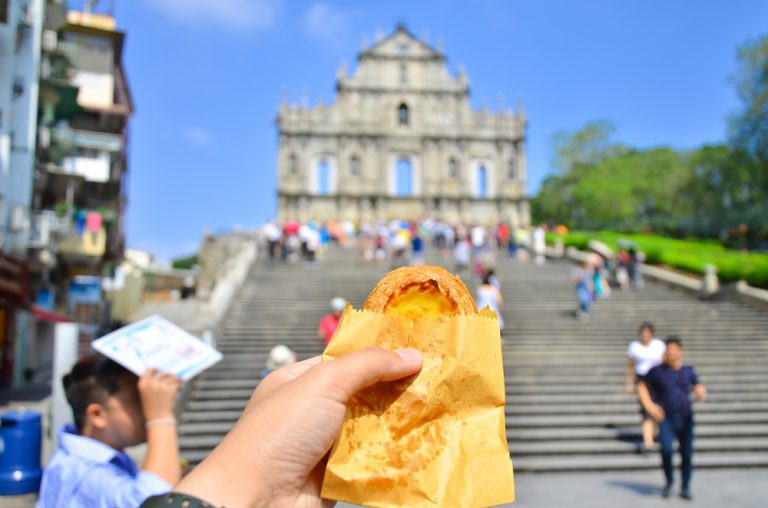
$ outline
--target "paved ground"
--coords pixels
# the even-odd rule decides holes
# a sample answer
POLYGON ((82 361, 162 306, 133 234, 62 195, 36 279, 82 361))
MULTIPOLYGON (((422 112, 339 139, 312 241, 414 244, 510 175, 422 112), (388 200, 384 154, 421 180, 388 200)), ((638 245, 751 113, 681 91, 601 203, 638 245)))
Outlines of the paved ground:
MULTIPOLYGON (((768 506, 768 470, 741 471, 709 470, 696 473, 693 482, 694 501, 685 501, 675 496, 664 500, 660 495, 662 483, 661 472, 594 473, 584 474, 526 474, 516 476, 517 501, 513 504, 503 506, 517 508, 590 508, 614 507, 627 508, 673 508, 677 507, 716 508, 760 508, 768 506)), ((345 503, 338 503, 338 508, 356 506, 345 503)))
POLYGON ((516 481, 518 501, 513 505, 517 508, 544 507, 594 508, 606 506, 629 507, 662 507, 693 506, 705 508, 714 507, 731 507, 758 508, 768 505, 768 471, 727 471, 709 470, 696 473, 692 484, 693 502, 685 501, 677 497, 666 499, 660 497, 663 481, 661 472, 636 472, 582 475, 578 474, 550 475, 520 475, 516 481))
MULTIPOLYGON (((768 471, 733 471, 709 470, 696 473, 693 484, 694 501, 690 502, 675 497, 664 499, 660 497, 660 473, 650 472, 626 473, 615 473, 518 475, 516 479, 517 501, 511 505, 504 505, 514 508, 600 508, 604 507, 639 508, 673 508, 677 507, 716 508, 764 508, 768 503, 768 471)), ((36 500, 36 495, 0 497, 0 505, 4 508, 32 508, 36 500)), ((336 507, 345 508, 356 506, 340 502, 336 507)))

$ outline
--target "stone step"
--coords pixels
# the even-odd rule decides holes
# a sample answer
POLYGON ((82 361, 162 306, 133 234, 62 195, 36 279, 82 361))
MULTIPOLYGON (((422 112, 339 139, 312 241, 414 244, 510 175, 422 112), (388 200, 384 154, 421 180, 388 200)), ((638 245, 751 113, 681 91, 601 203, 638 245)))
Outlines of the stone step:
MULTIPOLYGON (((583 415, 551 415, 519 416, 507 412, 507 427, 512 429, 519 428, 544 427, 557 427, 568 425, 576 427, 599 426, 608 426, 621 427, 634 425, 638 423, 639 416, 635 414, 583 415)), ((707 423, 711 424, 718 423, 768 423, 768 412, 761 412, 739 413, 729 412, 725 413, 704 413, 696 415, 696 422, 701 423, 707 423)))
MULTIPOLYGON (((569 425, 574 427, 597 426, 610 426, 619 427, 637 424, 639 417, 637 406, 629 407, 623 412, 588 413, 524 414, 515 413, 509 408, 505 409, 507 427, 511 429, 522 428, 549 427, 559 427, 563 425, 569 425)), ((191 401, 187 403, 186 410, 184 414, 184 421, 197 422, 225 421, 232 418, 236 419, 248 401, 213 401, 191 401)), ((697 412, 696 421, 703 423, 768 423, 768 411, 735 411, 710 412, 701 410, 697 412)))
MULTIPOLYGON (((595 302, 590 322, 580 324, 572 318, 576 300, 569 279, 571 264, 556 261, 543 267, 521 265, 500 257, 496 270, 506 297, 501 311, 509 325, 502 334, 507 400, 507 435, 517 471, 641 470, 659 468, 656 453, 645 457, 633 453, 639 438, 638 402, 623 393, 627 343, 634 338, 639 322, 652 318, 661 334, 681 334, 686 344, 686 360, 696 367, 711 396, 707 404, 696 404, 696 467, 765 467, 768 425, 768 315, 727 300, 703 302, 651 282, 641 291, 614 291, 609 299, 595 302)), ((315 339, 316 327, 332 296, 342 295, 358 308, 388 267, 354 267, 354 252, 332 251, 318 269, 257 261, 216 336, 225 359, 192 382, 190 395, 179 422, 183 455, 194 464, 203 458, 233 425, 256 386, 271 346, 284 342, 303 359, 320 353, 323 345, 315 339)), ((478 281, 467 275, 465 281, 472 292, 478 281)))
MULTIPOLYGON (((542 441, 526 443, 515 441, 509 443, 511 457, 516 458, 527 456, 590 454, 615 454, 615 455, 636 453, 637 447, 639 443, 635 441, 603 440, 592 441, 588 440, 577 440, 579 441, 551 442, 542 441)), ((694 441, 695 452, 768 452, 768 437, 755 437, 751 436, 740 438, 733 437, 723 438, 708 438, 697 435, 694 441)))
MULTIPOLYGON (((519 442, 526 443, 538 441, 589 440, 601 439, 610 440, 621 440, 640 441, 640 435, 639 418, 632 426, 610 426, 572 427, 568 426, 541 428, 507 428, 507 436, 510 442, 519 442)), ((761 423, 750 424, 738 423, 733 424, 723 423, 706 424, 699 421, 696 425, 696 438, 711 437, 768 437, 768 426, 761 423)), ((192 427, 189 432, 193 432, 197 429, 192 427)), ((188 424, 191 425, 208 425, 206 424, 188 424)))
MULTIPOLYGON (((508 383, 506 390, 507 396, 550 396, 555 395, 567 397, 572 395, 585 396, 591 395, 600 400, 605 396, 625 396, 623 390, 623 382, 610 384, 588 385, 549 384, 541 385, 537 383, 530 382, 513 385, 508 383)), ((204 374, 194 384, 195 389, 254 389, 258 376, 247 378, 234 379, 230 377, 209 378, 204 374)), ((717 390, 710 390, 712 394, 737 396, 743 393, 768 393, 768 382, 758 383, 748 386, 737 383, 720 383, 717 390)))
MULTIPOLYGON (((507 414, 518 416, 537 415, 613 415, 638 414, 638 403, 628 402, 621 404, 565 404, 549 405, 507 404, 505 409, 507 414)), ((736 411, 754 413, 768 413, 768 402, 708 402, 704 404, 696 404, 695 409, 697 415, 716 413, 730 413, 736 411)), ((186 406, 191 411, 212 411, 236 409, 243 410, 250 397, 250 392, 247 397, 235 398, 223 398, 219 397, 207 398, 194 397, 186 406)))
MULTIPOLYGON (((585 385, 603 385, 607 382, 615 386, 624 386, 624 377, 617 375, 610 376, 597 373, 588 376, 586 373, 578 377, 543 374, 525 378, 505 373, 505 380, 508 387, 527 386, 566 385, 570 384, 585 385)), ((722 373, 715 373, 708 376, 705 383, 709 386, 741 384, 744 388, 760 389, 753 386, 758 385, 762 386, 768 384, 768 375, 764 374, 741 373, 737 371, 722 373)))
MULTIPOLYGON (((505 371, 510 375, 524 373, 540 373, 551 376, 560 376, 574 374, 603 374, 624 376, 626 372, 626 358, 623 354, 603 359, 599 361, 591 360, 589 355, 571 359, 568 363, 540 358, 538 354, 517 355, 513 352, 503 353, 505 371), (531 364, 532 359, 537 364, 531 364)), ((696 371, 702 375, 730 373, 735 371, 739 373, 760 374, 765 373, 765 367, 762 362, 768 360, 768 354, 764 355, 752 355, 748 358, 730 357, 713 358, 708 355, 700 359, 693 355, 686 355, 686 363, 696 366, 696 371)), ((223 362, 262 362, 268 358, 271 348, 280 343, 279 342, 252 343, 252 347, 230 352, 224 347, 218 347, 224 356, 223 362)), ((310 342, 292 342, 292 350, 308 352, 322 351, 322 344, 318 339, 310 342)))
MULTIPOLYGON (((575 472, 598 471, 639 470, 650 470, 659 469, 659 456, 655 452, 645 456, 639 455, 567 455, 563 456, 557 455, 522 457, 516 459, 512 456, 514 469, 518 472, 575 472)), ((698 453, 694 455, 695 467, 699 469, 730 468, 761 468, 768 467, 768 453, 731 453, 713 452, 711 453, 698 453)), ((675 466, 679 467, 679 455, 675 453, 675 466)))
MULTIPOLYGON (((586 403, 590 403, 594 405, 607 404, 617 404, 631 402, 635 408, 638 402, 617 390, 616 393, 604 394, 597 400, 593 393, 564 395, 557 394, 551 395, 513 395, 507 394, 506 400, 507 406, 528 405, 544 406, 557 405, 580 405, 586 403)), ((234 399, 247 400, 252 394, 256 384, 251 382, 245 384, 245 387, 218 389, 220 388, 204 388, 197 385, 190 395, 190 400, 217 400, 234 399)), ((768 402, 768 392, 756 391, 754 392, 740 392, 730 393, 716 392, 708 394, 707 405, 714 403, 768 402)))
MULTIPOLYGON (((510 442, 510 453, 513 458, 535 455, 554 455, 559 454, 568 455, 585 454, 604 455, 608 454, 619 455, 632 454, 636 452, 637 442, 615 440, 611 441, 605 440, 590 441, 586 440, 564 442, 545 442, 541 441, 529 443, 510 442)), ((733 451, 764 452, 768 451, 768 438, 750 437, 743 438, 704 438, 698 437, 695 441, 695 452, 729 452, 733 451)), ((197 449, 205 449, 210 450, 219 444, 223 438, 224 434, 212 435, 182 435, 179 440, 180 446, 186 450, 197 449)))
MULTIPOLYGON (((516 472, 536 472, 540 473, 600 471, 645 470, 659 470, 659 458, 657 453, 651 453, 644 456, 635 454, 609 455, 551 455, 512 457, 513 466, 516 472)), ((763 468, 768 467, 768 454, 763 453, 716 452, 697 452, 694 457, 696 469, 749 468, 763 468)), ((182 457, 194 466, 198 464, 207 457, 210 452, 209 448, 182 448, 182 457)), ((679 455, 675 454, 675 468, 679 467, 679 455)))
MULTIPOLYGON (((553 450, 564 450, 572 446, 579 447, 578 443, 594 443, 605 442, 626 444, 632 443, 634 448, 640 441, 639 426, 622 428, 607 428, 603 427, 577 428, 566 427, 541 429, 507 429, 507 438, 512 450, 522 450, 537 443, 544 443, 553 450)), ((768 437, 768 426, 759 424, 696 424, 696 442, 738 442, 742 444, 741 448, 749 449, 751 445, 743 444, 757 438, 763 447, 768 437)), ((189 437, 198 437, 216 443, 224 437, 234 424, 233 422, 203 422, 199 423, 183 423, 180 427, 179 433, 185 448, 192 448, 194 443, 200 443, 204 441, 183 440, 189 437)))

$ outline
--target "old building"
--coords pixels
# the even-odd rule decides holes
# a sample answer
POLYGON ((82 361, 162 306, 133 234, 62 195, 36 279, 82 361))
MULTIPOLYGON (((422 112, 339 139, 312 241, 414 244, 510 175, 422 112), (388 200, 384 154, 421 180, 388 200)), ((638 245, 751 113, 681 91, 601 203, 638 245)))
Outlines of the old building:
POLYGON ((125 33, 117 28, 115 19, 109 11, 100 13, 69 11, 62 27, 55 33, 51 33, 49 49, 44 51, 41 75, 41 98, 34 200, 35 214, 28 258, 31 266, 39 267, 40 276, 36 297, 43 304, 42 295, 50 295, 45 302, 50 308, 63 312, 80 324, 80 334, 84 343, 96 337, 100 329, 109 319, 108 306, 101 289, 123 259, 125 241, 123 219, 127 199, 128 143, 129 126, 133 105, 122 59, 125 33))
POLYGON ((102 288, 115 289, 115 280, 122 280, 115 269, 122 262, 124 247, 123 217, 126 201, 127 146, 129 122, 133 108, 122 61, 124 32, 118 29, 111 13, 67 11, 64 0, 18 0, 0 3, 0 282, 0 387, 43 381, 51 374, 54 323, 65 321, 78 322, 82 350, 90 350, 89 342, 109 325, 110 313, 102 288))
POLYGON ((525 189, 526 168, 525 149, 526 118, 523 112, 472 110, 469 98, 469 80, 461 69, 454 77, 448 72, 445 55, 399 25, 394 32, 359 53, 357 69, 349 76, 343 66, 337 74, 337 95, 335 104, 311 107, 282 103, 277 120, 279 133, 278 176, 278 220, 298 219, 302 221, 340 219, 367 221, 432 217, 454 222, 478 222, 488 224, 504 221, 516 225, 529 225, 530 215, 525 189))

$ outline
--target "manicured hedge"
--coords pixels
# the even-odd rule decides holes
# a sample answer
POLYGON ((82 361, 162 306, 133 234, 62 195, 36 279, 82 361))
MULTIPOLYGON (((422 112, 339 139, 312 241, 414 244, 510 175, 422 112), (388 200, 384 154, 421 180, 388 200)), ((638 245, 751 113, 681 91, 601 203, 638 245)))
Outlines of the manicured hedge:
MULTIPOLYGON (((768 254, 743 253, 739 251, 725 248, 716 241, 702 240, 681 240, 652 235, 636 234, 622 234, 610 231, 587 232, 583 231, 574 231, 564 235, 564 245, 586 250, 590 239, 600 240, 616 250, 618 240, 623 238, 633 241, 646 256, 646 262, 650 264, 665 265, 672 268, 696 274, 703 274, 705 265, 712 264, 717 267, 718 276, 722 282, 731 282, 744 279, 752 286, 764 288, 768 288, 768 254)), ((548 242, 554 242, 556 236, 552 232, 548 236, 548 242)))

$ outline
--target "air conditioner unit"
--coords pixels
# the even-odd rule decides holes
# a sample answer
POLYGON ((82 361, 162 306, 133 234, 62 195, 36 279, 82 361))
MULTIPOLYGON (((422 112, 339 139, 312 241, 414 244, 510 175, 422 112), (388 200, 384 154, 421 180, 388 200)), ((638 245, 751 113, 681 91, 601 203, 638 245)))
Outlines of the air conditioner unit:
POLYGON ((43 212, 35 214, 32 218, 29 243, 31 247, 41 248, 47 246, 50 241, 50 217, 49 219, 50 213, 43 212))
POLYGON ((51 136, 51 132, 50 128, 43 126, 39 128, 38 137, 38 143, 40 147, 44 149, 50 147, 51 136))
POLYGON ((10 227, 11 231, 16 232, 20 231, 24 228, 25 214, 24 206, 18 205, 12 208, 10 220, 10 227))
POLYGON ((51 52, 56 50, 57 44, 57 34, 55 30, 45 29, 42 35, 42 48, 46 51, 51 52))

